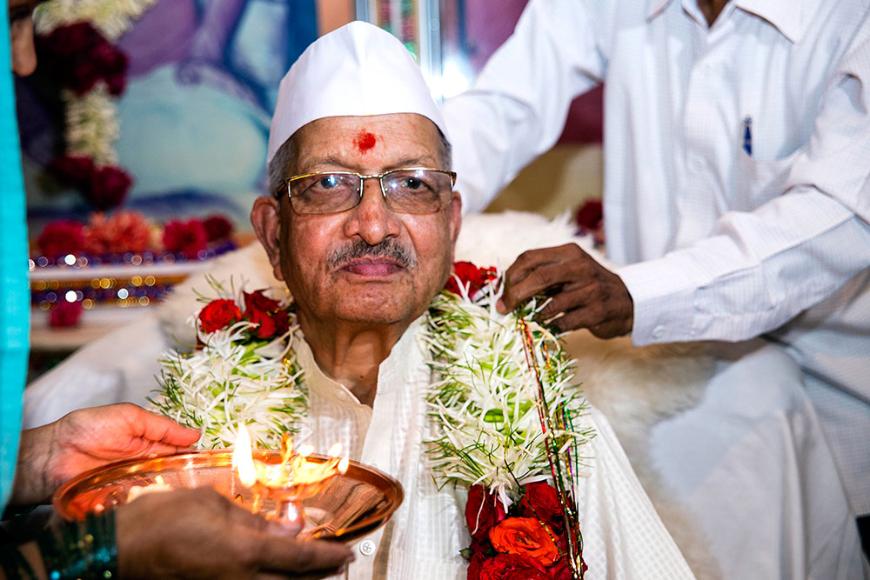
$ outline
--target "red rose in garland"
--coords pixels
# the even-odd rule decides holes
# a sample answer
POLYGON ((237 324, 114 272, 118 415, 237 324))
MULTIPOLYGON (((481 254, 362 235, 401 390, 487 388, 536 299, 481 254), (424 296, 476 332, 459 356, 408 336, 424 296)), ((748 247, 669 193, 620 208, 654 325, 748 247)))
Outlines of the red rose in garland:
POLYGON ((261 289, 251 293, 243 292, 245 308, 245 319, 257 325, 254 334, 257 338, 265 340, 283 335, 289 328, 289 316, 286 310, 282 310, 279 302, 266 296, 261 289))
POLYGON ((549 576, 543 567, 533 559, 513 554, 500 554, 485 561, 481 567, 479 576, 480 580, 549 580, 549 576))
POLYGON ((536 518, 512 517, 506 519, 490 530, 489 535, 492 545, 498 552, 525 556, 534 560, 542 566, 550 566, 558 559, 559 553, 550 530, 546 529, 536 518))
POLYGON ((99 210, 107 210, 117 207, 122 204, 132 184, 132 178, 122 169, 112 166, 105 166, 97 169, 92 173, 90 187, 85 193, 89 203, 99 210))
POLYGON ((505 519, 506 513, 502 503, 497 497, 490 493, 481 485, 470 486, 465 511, 466 522, 469 532, 473 538, 479 540, 487 538, 492 527, 505 519))
POLYGON ((84 191, 90 188, 92 176, 95 170, 93 160, 89 157, 77 155, 63 155, 52 160, 47 169, 61 182, 79 190, 84 191))
POLYGON ((453 263, 453 273, 448 280, 444 289, 461 296, 459 281, 468 291, 468 295, 471 299, 480 291, 485 284, 495 279, 497 274, 495 268, 491 267, 477 267, 473 263, 462 261, 453 263))
POLYGON ((198 316, 201 330, 206 333, 210 333, 228 327, 236 322, 242 320, 242 314, 239 308, 233 300, 227 299, 218 299, 210 302, 201 310, 198 316))
POLYGON ((204 226, 200 220, 193 219, 187 221, 177 220, 173 220, 165 224, 163 235, 163 246, 168 251, 182 254, 189 259, 197 259, 199 253, 207 248, 207 237, 204 226))
POLYGON ((73 220, 56 220, 46 225, 37 239, 37 245, 42 255, 53 259, 68 254, 77 254, 82 251, 85 241, 83 224, 73 220))
POLYGON ((536 518, 550 525, 559 533, 562 529, 564 524, 562 507, 556 489, 546 482, 541 481, 525 485, 525 494, 519 504, 520 512, 523 516, 536 518))
POLYGON ((265 295, 263 290, 258 290, 250 293, 248 292, 243 292, 244 301, 246 312, 254 310, 264 311, 265 312, 270 313, 280 309, 280 305, 279 301, 270 298, 265 295))

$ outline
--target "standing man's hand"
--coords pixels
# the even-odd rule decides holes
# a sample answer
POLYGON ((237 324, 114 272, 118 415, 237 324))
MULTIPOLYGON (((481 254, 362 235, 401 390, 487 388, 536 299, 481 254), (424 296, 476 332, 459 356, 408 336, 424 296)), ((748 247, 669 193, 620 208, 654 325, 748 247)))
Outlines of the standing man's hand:
POLYGON ((525 251, 505 273, 505 288, 498 309, 503 313, 515 308, 535 295, 545 294, 553 297, 539 315, 540 320, 551 320, 551 324, 563 331, 586 328, 599 338, 612 338, 630 333, 633 325, 633 302, 628 290, 620 277, 605 268, 575 244, 569 243, 562 246, 525 251))
POLYGON ((166 417, 145 410, 133 404, 125 403, 77 410, 50 424, 22 432, 15 484, 11 503, 28 504, 45 501, 57 487, 69 479, 87 470, 122 459, 171 454, 190 447, 198 440, 200 433, 196 430, 187 428, 166 417))
POLYGON ((296 540, 295 531, 267 521, 238 506, 209 487, 147 494, 118 509, 116 518, 119 574, 120 578, 225 578, 229 579, 291 577, 303 576, 307 578, 338 574, 341 568, 352 560, 352 551, 344 544, 314 540, 296 540))

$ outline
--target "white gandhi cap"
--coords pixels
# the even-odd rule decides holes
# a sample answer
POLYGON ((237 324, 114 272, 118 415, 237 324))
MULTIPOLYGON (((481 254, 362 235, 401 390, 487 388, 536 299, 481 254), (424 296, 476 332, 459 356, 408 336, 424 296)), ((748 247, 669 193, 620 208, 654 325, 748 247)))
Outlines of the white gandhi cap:
POLYGON ((340 116, 367 116, 400 113, 417 113, 430 119, 447 136, 446 125, 417 64, 402 43, 389 33, 369 23, 357 21, 346 25, 320 38, 309 46, 293 65, 280 84, 276 107, 270 130, 267 161, 270 162, 281 145, 301 127, 317 119, 340 116))

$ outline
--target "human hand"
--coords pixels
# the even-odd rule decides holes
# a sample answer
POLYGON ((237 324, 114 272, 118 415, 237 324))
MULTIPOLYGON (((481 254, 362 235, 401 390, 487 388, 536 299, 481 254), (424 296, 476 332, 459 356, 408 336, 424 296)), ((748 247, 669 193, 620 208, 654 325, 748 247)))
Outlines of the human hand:
POLYGON ((151 412, 132 404, 124 403, 113 405, 77 410, 50 424, 36 429, 25 430, 22 434, 15 485, 12 499, 13 503, 25 504, 45 501, 56 488, 69 479, 85 471, 117 460, 175 453, 192 445, 201 436, 198 431, 181 426, 169 418, 151 412))
POLYGON ((618 275, 606 269, 577 245, 570 243, 558 247, 530 250, 523 253, 505 273, 505 289, 497 307, 500 312, 506 313, 536 295, 544 293, 553 297, 539 315, 540 320, 549 320, 552 325, 562 331, 586 328, 599 338, 610 338, 627 334, 633 329, 633 302, 627 288, 618 275))
POLYGON ((352 560, 352 551, 342 544, 315 540, 301 541, 294 537, 296 532, 257 516, 233 503, 209 487, 196 489, 147 494, 118 509, 116 516, 119 576, 123 578, 228 578, 299 577, 314 578, 337 574, 341 568, 352 560))

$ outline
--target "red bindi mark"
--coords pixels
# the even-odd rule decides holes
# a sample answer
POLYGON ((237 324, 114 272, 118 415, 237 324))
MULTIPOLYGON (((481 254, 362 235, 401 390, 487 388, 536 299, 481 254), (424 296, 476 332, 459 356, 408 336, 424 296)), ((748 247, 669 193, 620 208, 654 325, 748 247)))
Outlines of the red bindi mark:
POLYGON ((377 142, 375 135, 367 131, 360 131, 354 140, 354 144, 361 153, 366 154, 370 149, 374 148, 377 142))

